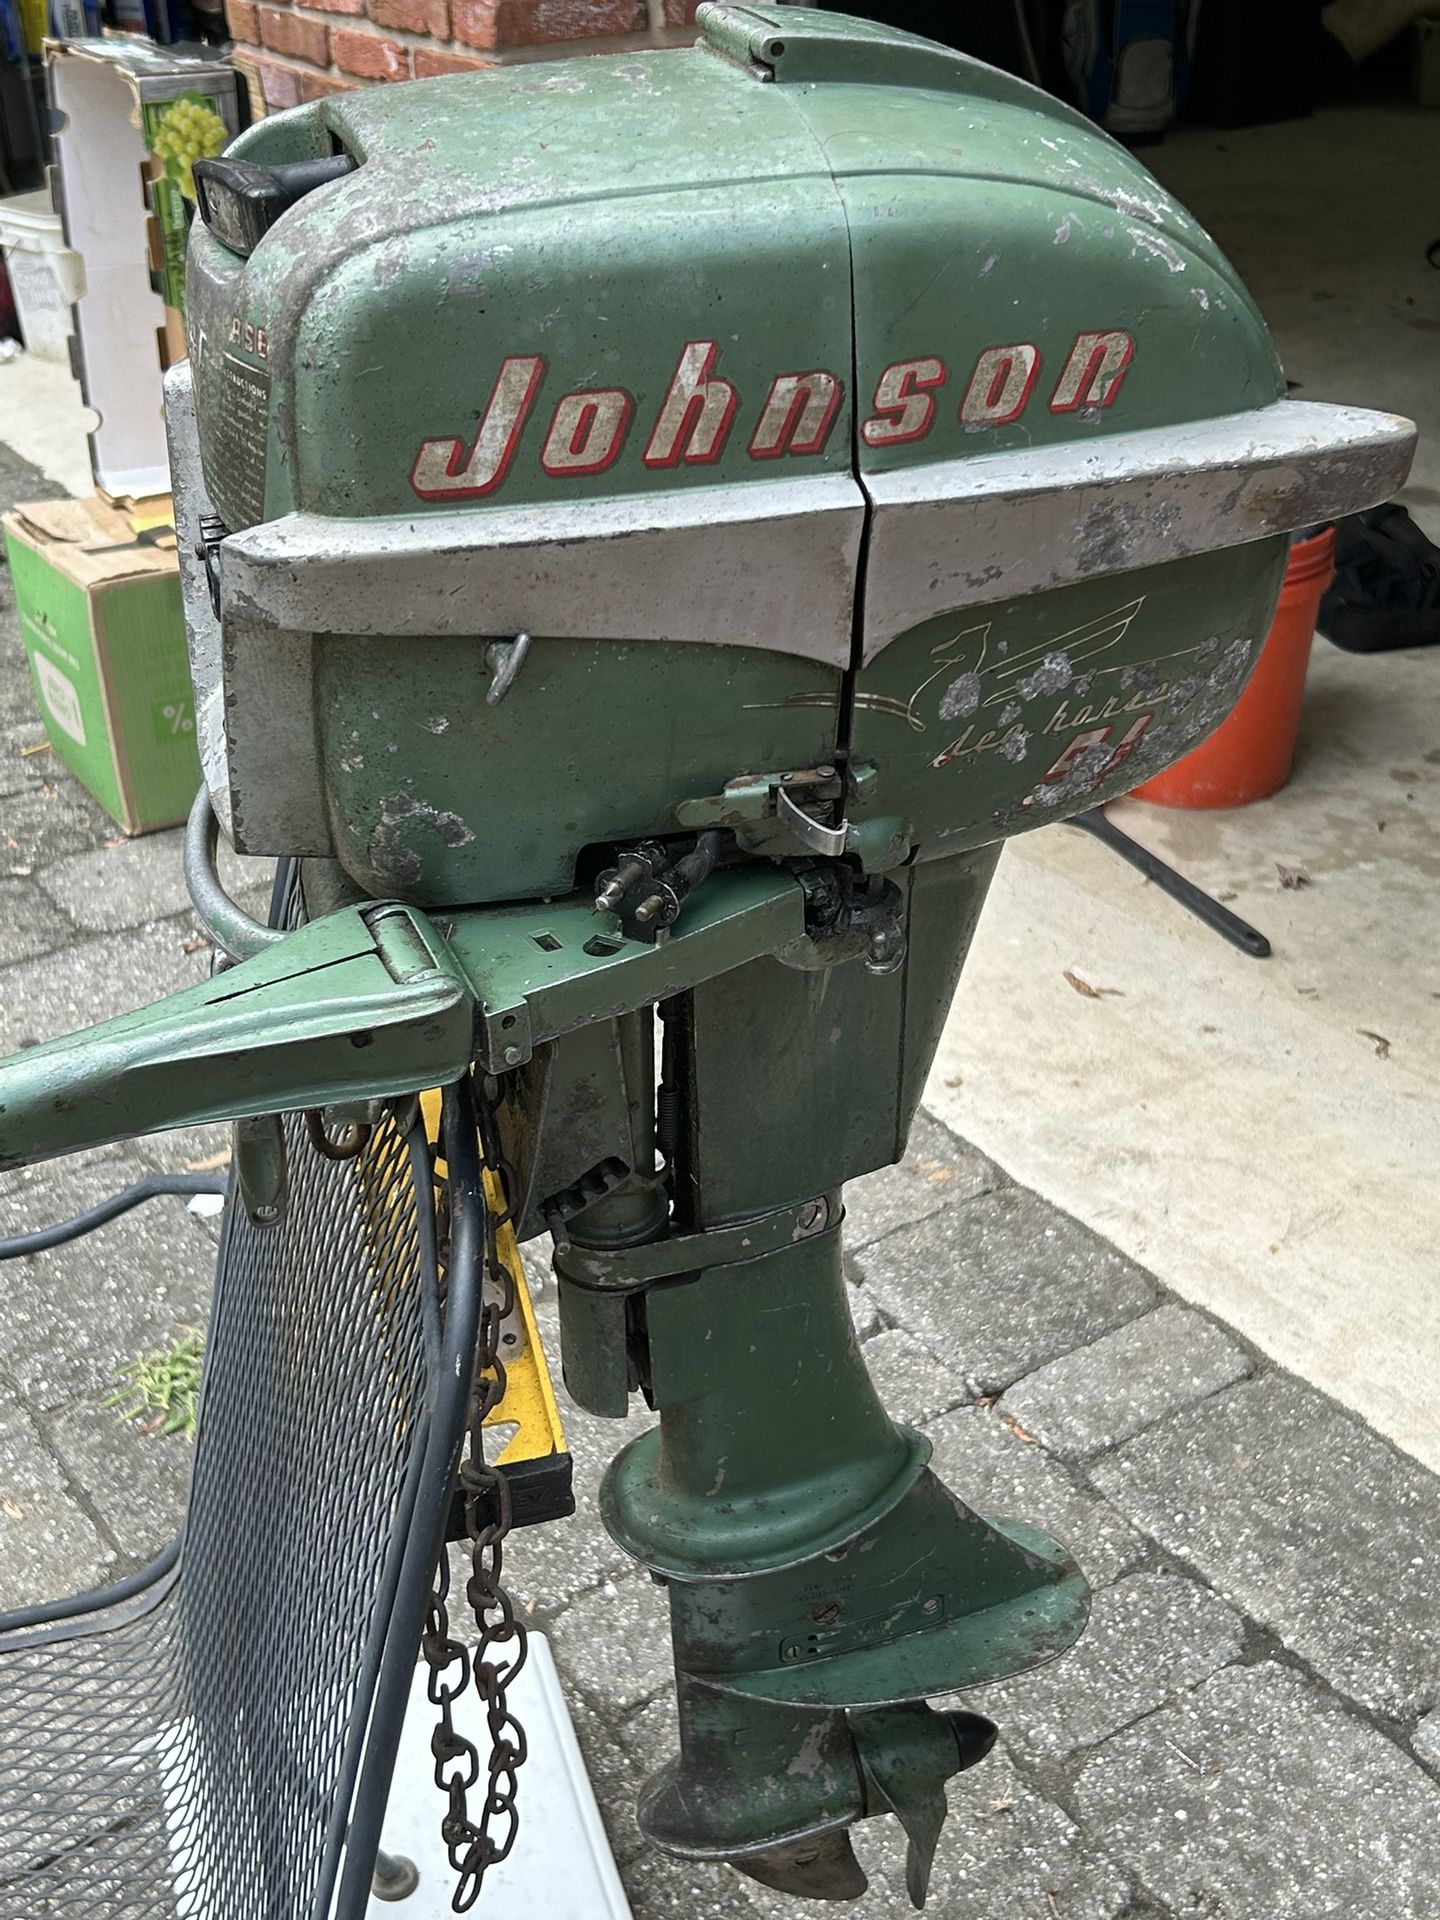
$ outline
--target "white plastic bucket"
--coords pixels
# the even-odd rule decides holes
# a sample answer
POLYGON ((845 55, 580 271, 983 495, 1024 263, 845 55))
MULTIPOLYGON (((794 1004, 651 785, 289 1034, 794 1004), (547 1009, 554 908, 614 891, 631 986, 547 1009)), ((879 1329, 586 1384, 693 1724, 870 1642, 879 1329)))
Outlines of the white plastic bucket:
POLYGON ((36 357, 69 365, 70 306, 81 295, 81 277, 79 257, 65 247, 60 217, 52 208, 47 192, 38 191, 0 201, 0 240, 26 349, 36 357))

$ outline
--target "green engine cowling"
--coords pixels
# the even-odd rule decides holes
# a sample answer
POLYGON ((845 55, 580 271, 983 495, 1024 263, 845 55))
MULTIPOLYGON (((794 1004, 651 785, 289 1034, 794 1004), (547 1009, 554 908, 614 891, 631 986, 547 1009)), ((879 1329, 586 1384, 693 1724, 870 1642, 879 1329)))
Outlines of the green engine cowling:
POLYGON ((800 811, 875 871, 993 841, 1125 791, 1184 752, 1225 717, 1268 626, 1292 529, 1387 495, 1405 469, 1410 430, 1390 417, 1290 403, 1264 324, 1217 248, 1132 157, 1065 107, 1001 73, 886 28, 804 9, 708 5, 696 49, 527 67, 340 96, 262 122, 231 151, 264 167, 345 154, 354 170, 302 198, 244 259, 196 223, 188 272, 191 369, 171 377, 177 492, 198 554, 187 552, 187 585, 207 776, 221 818, 243 850, 334 855, 363 890, 434 906, 568 892, 589 848, 718 821, 783 855, 816 843, 775 817, 777 776, 821 772, 798 789, 800 811))

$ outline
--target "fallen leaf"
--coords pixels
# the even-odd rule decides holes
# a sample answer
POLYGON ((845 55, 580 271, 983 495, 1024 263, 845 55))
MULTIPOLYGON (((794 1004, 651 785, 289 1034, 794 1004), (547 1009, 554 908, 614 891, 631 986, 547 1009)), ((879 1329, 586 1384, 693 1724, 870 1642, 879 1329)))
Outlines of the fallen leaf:
POLYGON ((946 1087, 953 1090, 960 1088, 963 1084, 963 1076, 957 1074, 956 1076, 946 1079, 945 1083, 946 1087))
POLYGON ((940 1163, 922 1160, 917 1163, 918 1167, 933 1184, 944 1184, 954 1179, 954 1169, 946 1167, 940 1163))
POLYGON ((1391 1042, 1384 1036, 1369 1029, 1356 1029, 1358 1034, 1374 1043, 1374 1052, 1376 1057, 1383 1060, 1390 1058, 1391 1042))
POLYGON ((51 742, 47 739, 20 748, 20 757, 29 758, 51 750, 51 742))
POLYGON ((1061 975, 1073 989, 1084 997, 1095 999, 1106 997, 1124 997, 1123 990, 1095 985, 1076 970, 1066 968, 1061 975))
POLYGON ((1040 1440, 1024 1428, 1015 1417, 1002 1411, 1000 1415, 1001 1421, 1019 1440, 1028 1445, 1037 1446, 1041 1444, 1040 1440))
POLYGON ((231 1158, 231 1150, 227 1147, 205 1157, 183 1163, 183 1171, 190 1173, 201 1173, 221 1170, 229 1166, 231 1158))
POLYGON ((24 1509, 8 1497, 0 1497, 0 1506, 7 1515, 17 1520, 24 1518, 24 1509))
POLYGON ((182 944, 183 951, 188 955, 194 954, 209 949, 211 945, 210 939, 203 935, 195 935, 185 940, 182 944))
POLYGON ((127 844, 126 837, 107 838, 99 843, 102 850, 112 850, 127 844))
POLYGON ((1312 875, 1302 866, 1288 866, 1277 862, 1276 866, 1280 887, 1286 890, 1299 890, 1312 884, 1312 875))

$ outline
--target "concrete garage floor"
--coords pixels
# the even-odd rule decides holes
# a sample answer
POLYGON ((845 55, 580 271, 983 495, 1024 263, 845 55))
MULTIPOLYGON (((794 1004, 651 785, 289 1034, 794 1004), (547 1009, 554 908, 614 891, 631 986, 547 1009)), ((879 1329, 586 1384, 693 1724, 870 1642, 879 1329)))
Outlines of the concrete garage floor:
MULTIPOLYGON (((1440 1468, 1440 1325, 1435 1172, 1440 1105, 1440 649, 1367 658, 1346 655, 1316 642, 1294 777, 1282 795, 1248 809, 1187 815, 1129 801, 1112 808, 1114 821, 1269 934, 1275 954, 1259 963, 1232 950, 1091 840, 1067 827, 1046 828, 1007 847, 926 1098, 933 1111, 1012 1174, 1103 1234, 1186 1298, 1221 1315, 1275 1359, 1332 1393, 1421 1460, 1440 1468), (1281 890, 1277 866, 1302 866, 1312 878, 1300 891, 1281 890), (1115 993, 1085 998, 1063 978, 1066 968, 1115 993)), ((1393 409, 1420 422, 1420 453, 1404 498, 1432 538, 1440 538, 1440 277, 1423 255, 1440 230, 1440 115, 1401 107, 1357 107, 1245 132, 1181 131, 1146 158, 1167 186, 1209 226, 1249 282, 1303 396, 1393 409)))

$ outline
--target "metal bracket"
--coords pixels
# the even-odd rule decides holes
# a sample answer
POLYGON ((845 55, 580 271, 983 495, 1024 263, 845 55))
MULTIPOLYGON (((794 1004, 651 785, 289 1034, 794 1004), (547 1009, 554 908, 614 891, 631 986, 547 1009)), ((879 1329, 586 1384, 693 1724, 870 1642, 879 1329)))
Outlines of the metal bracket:
POLYGON ((857 762, 842 770, 833 765, 736 776, 717 794, 684 800, 673 809, 676 822, 687 829, 728 828, 741 848, 776 858, 816 855, 833 859, 845 855, 858 858, 865 870, 887 870, 903 863, 912 849, 908 821, 851 821, 851 810, 872 811, 880 777, 874 763, 857 762))
POLYGON ((564 1218, 557 1209, 546 1213, 555 1241, 554 1264, 557 1274, 572 1283, 600 1291, 627 1292, 640 1290, 659 1280, 752 1261, 783 1245, 837 1231, 844 1216, 838 1191, 784 1207, 733 1226, 677 1235, 627 1248, 601 1250, 577 1246, 568 1239, 564 1218))
POLYGON ((793 837, 812 852, 829 857, 838 857, 845 852, 849 824, 842 818, 836 826, 826 826, 798 806, 789 789, 782 786, 775 792, 775 815, 777 822, 786 828, 793 837))
POLYGON ((475 1056, 486 1071, 498 1074, 526 1063, 539 1045, 594 1020, 598 1008, 611 1018, 659 1001, 759 957, 776 953, 804 935, 804 894, 791 874, 752 865, 717 872, 688 898, 666 941, 651 944, 596 925, 593 898, 586 896, 457 914, 448 945, 481 1002, 475 1036, 475 1056))

